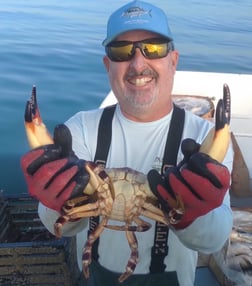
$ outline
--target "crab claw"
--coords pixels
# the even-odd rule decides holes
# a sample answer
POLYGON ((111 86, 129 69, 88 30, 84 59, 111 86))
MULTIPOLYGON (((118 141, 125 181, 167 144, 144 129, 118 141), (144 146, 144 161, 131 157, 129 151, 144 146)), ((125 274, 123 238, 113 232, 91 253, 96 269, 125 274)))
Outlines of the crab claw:
POLYGON ((24 118, 25 116, 25 122, 31 122, 34 120, 41 121, 41 118, 37 103, 36 92, 36 87, 35 84, 32 88, 32 93, 29 101, 27 101, 26 106, 25 113, 24 118))
POLYGON ((25 128, 28 141, 29 144, 32 149, 43 145, 52 144, 53 140, 42 120, 39 110, 37 102, 36 93, 36 88, 37 87, 33 86, 32 91, 32 93, 29 101, 27 101, 25 111, 24 117, 25 123, 25 128))
POLYGON ((226 124, 228 125, 230 124, 231 110, 231 102, 230 91, 228 85, 224 84, 223 89, 223 99, 220 99, 217 105, 216 112, 216 122, 215 127, 216 131, 222 129, 226 124))
POLYGON ((215 121, 215 128, 211 129, 209 133, 202 144, 199 151, 203 153, 207 154, 214 159, 220 162, 222 162, 224 159, 228 149, 230 141, 230 131, 229 127, 231 114, 231 100, 230 91, 228 85, 224 83, 223 90, 223 99, 220 99, 217 105, 216 112, 215 121))

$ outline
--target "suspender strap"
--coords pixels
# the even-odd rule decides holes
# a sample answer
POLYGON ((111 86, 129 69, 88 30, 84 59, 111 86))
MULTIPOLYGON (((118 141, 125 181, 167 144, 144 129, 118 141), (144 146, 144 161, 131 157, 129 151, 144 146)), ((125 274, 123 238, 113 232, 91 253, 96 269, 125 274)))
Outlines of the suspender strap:
POLYGON ((112 135, 112 120, 116 106, 117 105, 113 105, 105 108, 101 117, 99 124, 98 132, 97 145, 94 161, 97 164, 102 164, 105 166, 110 146, 112 135))
POLYGON ((178 152, 180 145, 181 140, 184 126, 185 113, 184 109, 181 109, 175 105, 174 104, 174 109, 171 120, 165 148, 164 153, 162 170, 162 174, 164 174, 166 168, 170 166, 175 166, 177 163, 177 158, 178 152))
MULTIPOLYGON (((96 153, 94 158, 94 162, 98 164, 103 164, 105 167, 110 146, 112 135, 112 120, 116 106, 117 105, 113 105, 105 108, 102 114, 99 124, 98 131, 97 144, 96 153)), ((88 235, 95 230, 99 223, 99 216, 95 216, 97 217, 90 217, 89 220, 89 228, 88 235)), ((95 261, 98 261, 99 256, 98 253, 99 238, 94 242, 92 250, 92 256, 95 261)))
MULTIPOLYGON (((164 173, 165 169, 170 166, 175 166, 177 163, 177 156, 182 136, 183 131, 185 114, 184 110, 179 108, 174 104, 174 109, 171 120, 164 153, 163 164, 162 169, 162 173, 164 173)), ((164 260, 168 253, 168 240, 169 228, 164 224, 160 222, 156 222, 155 227, 155 231, 154 244, 152 248, 151 254, 151 258, 150 273, 160 273, 165 271, 166 265, 164 264, 164 260)))

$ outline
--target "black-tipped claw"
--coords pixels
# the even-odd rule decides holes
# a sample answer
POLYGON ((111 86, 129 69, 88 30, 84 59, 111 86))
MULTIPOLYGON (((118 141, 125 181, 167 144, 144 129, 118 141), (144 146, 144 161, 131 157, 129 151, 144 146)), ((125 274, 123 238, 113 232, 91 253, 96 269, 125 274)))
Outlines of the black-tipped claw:
POLYGON ((224 84, 223 89, 223 99, 220 99, 218 102, 216 110, 216 118, 215 127, 216 131, 222 129, 225 125, 230 123, 231 113, 231 99, 230 92, 229 88, 227 84, 224 84))
POLYGON ((226 84, 224 84, 223 89, 223 95, 224 107, 227 120, 228 125, 230 123, 231 113, 231 98, 229 86, 226 84))
POLYGON ((24 117, 26 122, 32 122, 33 119, 36 113, 38 108, 37 104, 36 91, 36 86, 33 86, 32 91, 32 93, 29 101, 27 101, 25 111, 24 117))

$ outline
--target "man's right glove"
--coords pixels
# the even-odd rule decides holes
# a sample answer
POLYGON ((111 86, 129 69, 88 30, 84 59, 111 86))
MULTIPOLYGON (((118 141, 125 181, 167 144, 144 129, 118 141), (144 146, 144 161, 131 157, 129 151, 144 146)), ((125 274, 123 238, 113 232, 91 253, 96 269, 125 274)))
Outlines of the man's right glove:
POLYGON ((69 129, 64 125, 58 125, 54 131, 54 144, 46 145, 32 150, 24 155, 21 159, 21 166, 23 171, 30 195, 38 199, 41 203, 50 208, 60 212, 61 208, 68 199, 83 195, 82 194, 84 189, 89 181, 89 175, 85 168, 85 161, 78 158, 72 150, 72 138, 69 129))

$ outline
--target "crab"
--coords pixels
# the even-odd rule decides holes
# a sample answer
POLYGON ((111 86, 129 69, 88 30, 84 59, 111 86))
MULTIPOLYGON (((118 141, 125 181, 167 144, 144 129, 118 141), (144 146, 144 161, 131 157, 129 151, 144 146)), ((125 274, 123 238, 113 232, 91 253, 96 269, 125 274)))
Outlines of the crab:
POLYGON ((119 277, 119 282, 125 281, 133 272, 139 260, 137 239, 134 232, 143 232, 148 230, 152 225, 139 216, 146 217, 165 224, 168 226, 171 222, 175 224, 174 217, 181 217, 184 211, 182 200, 178 198, 174 200, 174 207, 169 214, 165 214, 158 206, 157 198, 153 194, 150 189, 146 175, 129 168, 117 168, 105 169, 100 165, 96 165, 92 163, 87 163, 86 168, 90 175, 90 184, 94 191, 93 195, 95 196, 94 202, 86 203, 92 196, 84 194, 82 197, 75 198, 66 202, 62 209, 64 214, 55 222, 55 234, 60 238, 62 225, 69 221, 85 217, 96 216, 102 216, 101 221, 95 230, 89 235, 87 240, 83 249, 83 271, 86 278, 89 278, 89 266, 92 260, 92 247, 94 243, 99 237, 104 229, 107 228, 119 231, 125 231, 128 242, 131 250, 131 254, 126 267, 126 271, 119 277), (118 225, 108 224, 112 221, 122 221, 122 225, 118 225))

